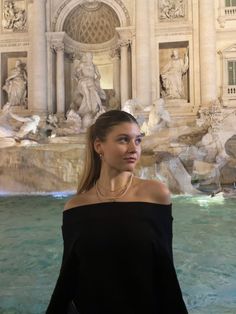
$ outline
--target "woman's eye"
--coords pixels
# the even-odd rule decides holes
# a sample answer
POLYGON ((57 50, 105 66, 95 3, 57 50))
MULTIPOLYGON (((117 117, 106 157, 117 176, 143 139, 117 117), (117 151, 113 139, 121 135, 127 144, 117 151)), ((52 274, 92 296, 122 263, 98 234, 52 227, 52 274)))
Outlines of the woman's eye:
POLYGON ((140 144, 142 141, 142 139, 141 138, 137 138, 135 142, 136 142, 136 145, 140 144))
POLYGON ((125 137, 122 137, 121 139, 120 137, 118 141, 121 142, 126 142, 124 143, 128 142, 129 139, 125 137))

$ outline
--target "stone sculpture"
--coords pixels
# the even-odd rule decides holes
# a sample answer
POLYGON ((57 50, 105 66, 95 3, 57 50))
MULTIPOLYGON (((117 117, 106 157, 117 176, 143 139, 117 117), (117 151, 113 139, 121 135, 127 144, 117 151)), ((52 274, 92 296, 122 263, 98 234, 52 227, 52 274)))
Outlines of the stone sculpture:
POLYGON ((144 135, 149 135, 161 130, 162 129, 168 127, 171 120, 169 112, 165 109, 165 105, 164 100, 161 98, 154 101, 154 102, 150 109, 150 110, 147 123, 146 121, 142 124, 141 130, 146 134, 144 135))
POLYGON ((81 119, 78 113, 77 113, 72 109, 71 109, 67 112, 66 116, 67 120, 66 121, 69 126, 70 124, 70 129, 76 134, 80 133, 81 127, 81 119))
POLYGON ((40 117, 37 115, 33 115, 29 117, 22 117, 12 112, 12 108, 10 103, 6 103, 3 107, 2 112, 0 118, 0 138, 6 138, 13 137, 16 139, 22 139, 31 132, 35 134, 37 130, 40 121, 40 117), (11 123, 10 122, 10 118, 23 123, 19 129, 19 131, 15 130, 15 126, 11 123))
POLYGON ((175 99, 183 99, 187 96, 185 96, 183 81, 183 76, 187 71, 189 67, 189 62, 187 52, 185 54, 183 59, 179 58, 179 53, 177 49, 173 49, 172 52, 171 56, 171 60, 161 69, 161 79, 162 95, 164 98, 175 99))
POLYGON ((11 112, 9 112, 12 118, 20 122, 23 122, 23 124, 18 131, 15 136, 16 138, 21 139, 31 132, 34 134, 36 133, 40 120, 40 116, 36 115, 33 115, 29 117, 21 117, 11 112))
POLYGON ((46 123, 52 127, 53 128, 57 128, 58 126, 58 121, 59 123, 57 116, 54 114, 49 114, 47 118, 46 123))
POLYGON ((142 106, 140 104, 137 99, 133 98, 132 99, 128 99, 123 105, 122 103, 122 110, 127 112, 135 116, 136 118, 138 112, 143 110, 142 106))
POLYGON ((201 185, 210 184, 214 183, 215 185, 220 186, 222 179, 222 171, 230 171, 229 177, 231 173, 234 177, 234 170, 231 166, 231 163, 234 163, 234 158, 227 153, 226 146, 227 141, 233 137, 236 131, 235 119, 234 115, 236 111, 228 111, 223 109, 219 101, 215 99, 208 108, 204 108, 199 111, 199 117, 196 121, 197 126, 205 129, 207 132, 197 144, 200 150, 205 153, 204 159, 204 163, 198 163, 197 159, 195 162, 194 176, 200 181, 201 185))
POLYGON ((109 99, 109 104, 108 106, 109 110, 115 110, 120 109, 120 101, 118 97, 117 98, 115 90, 111 90, 109 94, 108 93, 109 99))
POLYGON ((26 65, 27 64, 23 63, 20 59, 16 61, 15 66, 11 71, 11 72, 10 76, 6 79, 5 84, 2 89, 7 92, 8 96, 8 103, 12 106, 19 106, 26 107, 27 101, 27 76, 26 65))
POLYGON ((158 3, 160 3, 160 7, 159 5, 160 11, 160 19, 169 19, 182 18, 186 15, 185 14, 184 0, 162 0, 158 3))
POLYGON ((20 9, 15 7, 15 3, 12 1, 7 1, 9 2, 5 2, 3 10, 3 22, 2 22, 4 29, 7 29, 15 31, 18 30, 22 30, 25 28, 26 22, 26 13, 24 9, 20 9))
POLYGON ((16 134, 15 133, 12 126, 11 126, 9 122, 9 117, 10 105, 11 104, 7 103, 3 106, 0 116, 0 138, 7 138, 12 137, 16 134))
POLYGON ((93 62, 93 54, 90 52, 85 52, 82 56, 78 64, 75 69, 74 77, 77 83, 77 88, 76 93, 78 93, 82 96, 82 100, 79 106, 78 113, 82 120, 82 125, 83 129, 87 128, 91 124, 92 124, 94 120, 97 115, 102 113, 105 111, 102 105, 102 100, 106 100, 106 95, 100 85, 100 79, 101 77, 97 67, 93 62))

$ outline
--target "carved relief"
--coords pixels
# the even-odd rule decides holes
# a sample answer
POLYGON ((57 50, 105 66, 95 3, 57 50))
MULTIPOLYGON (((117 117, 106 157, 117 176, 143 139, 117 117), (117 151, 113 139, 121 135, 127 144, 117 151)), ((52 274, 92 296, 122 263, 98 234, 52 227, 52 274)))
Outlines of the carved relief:
POLYGON ((27 18, 26 16, 25 1, 5 1, 3 2, 2 17, 2 24, 3 30, 8 31, 15 31, 13 32, 21 31, 25 30, 26 26, 27 18))
POLYGON ((186 14, 185 13, 186 5, 184 0, 160 0, 159 3, 159 16, 160 20, 172 20, 182 18, 184 18, 186 14))

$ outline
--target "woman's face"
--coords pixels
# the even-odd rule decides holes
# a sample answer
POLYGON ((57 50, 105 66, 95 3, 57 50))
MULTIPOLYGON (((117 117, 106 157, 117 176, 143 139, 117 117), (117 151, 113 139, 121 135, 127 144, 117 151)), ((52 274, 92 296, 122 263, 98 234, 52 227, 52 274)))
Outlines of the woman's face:
POLYGON ((136 123, 125 122, 113 127, 112 129, 108 134, 105 141, 101 142, 99 139, 95 141, 95 148, 98 153, 102 155, 102 164, 118 171, 133 171, 140 157, 141 151, 141 140, 142 136, 139 128, 136 123))

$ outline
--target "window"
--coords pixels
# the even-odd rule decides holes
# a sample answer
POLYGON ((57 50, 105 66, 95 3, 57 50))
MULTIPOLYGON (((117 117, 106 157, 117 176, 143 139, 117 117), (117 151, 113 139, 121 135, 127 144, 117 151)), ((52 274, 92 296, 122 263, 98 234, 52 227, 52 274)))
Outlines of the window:
POLYGON ((233 44, 222 50, 218 51, 221 57, 222 66, 221 89, 221 97, 223 105, 223 106, 228 107, 235 107, 236 109, 236 41, 235 44, 233 44))
POLYGON ((225 0, 225 6, 227 7, 236 6, 236 0, 225 0))
POLYGON ((236 85, 236 61, 228 61, 228 85, 236 85))

